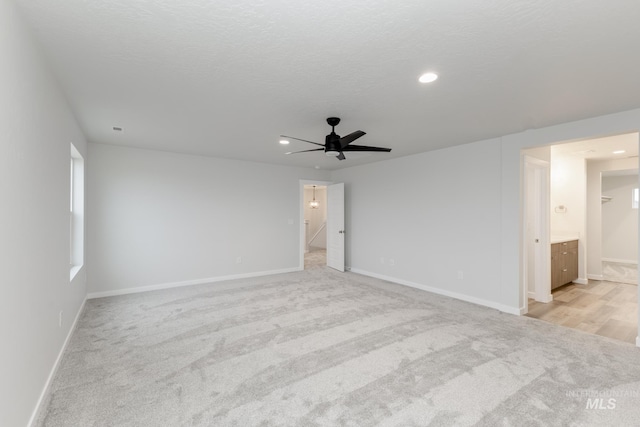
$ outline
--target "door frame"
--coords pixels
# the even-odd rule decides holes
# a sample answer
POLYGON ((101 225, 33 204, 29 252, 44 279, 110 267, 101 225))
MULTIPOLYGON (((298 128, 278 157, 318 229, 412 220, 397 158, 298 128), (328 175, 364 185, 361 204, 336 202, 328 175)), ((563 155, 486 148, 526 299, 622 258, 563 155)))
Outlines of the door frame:
POLYGON ((528 310, 529 286, 529 255, 527 225, 529 221, 529 204, 532 198, 538 199, 536 212, 534 220, 540 235, 534 256, 535 272, 534 298, 538 301, 546 303, 552 301, 550 277, 551 272, 550 259, 550 166, 549 162, 535 158, 525 154, 523 158, 524 171, 523 175, 522 200, 522 233, 521 240, 522 268, 521 272, 522 278, 521 282, 523 287, 521 294, 523 299, 521 302, 522 314, 526 314, 528 310), (533 169, 536 174, 533 185, 535 186, 534 194, 529 194, 529 177, 528 170, 533 169))
MULTIPOLYGON (((298 197, 299 213, 299 263, 298 270, 304 270, 304 260, 306 243, 305 240, 304 207, 304 188, 306 185, 327 186, 334 184, 334 182, 317 180, 305 180, 301 179, 299 182, 299 193, 298 197)), ((329 225, 329 219, 327 215, 327 228, 329 225)))

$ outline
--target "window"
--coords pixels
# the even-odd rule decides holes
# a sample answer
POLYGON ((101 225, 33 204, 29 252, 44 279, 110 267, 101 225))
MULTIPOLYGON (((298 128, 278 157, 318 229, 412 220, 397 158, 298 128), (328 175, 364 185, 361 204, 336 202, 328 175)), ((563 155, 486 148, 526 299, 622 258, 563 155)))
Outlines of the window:
POLYGON ((639 188, 634 188, 633 192, 632 193, 632 209, 638 209, 639 207, 640 196, 639 192, 639 188))
POLYGON ((74 191, 74 159, 75 158, 71 157, 70 162, 70 213, 69 217, 70 223, 69 227, 70 235, 70 249, 69 254, 70 266, 73 267, 73 258, 74 250, 73 240, 74 232, 73 234, 74 222, 73 213, 74 191))
POLYGON ((71 143, 70 160, 70 205, 69 227, 70 245, 69 257, 70 269, 70 279, 74 278, 81 268, 83 264, 84 259, 84 160, 76 148, 71 143))

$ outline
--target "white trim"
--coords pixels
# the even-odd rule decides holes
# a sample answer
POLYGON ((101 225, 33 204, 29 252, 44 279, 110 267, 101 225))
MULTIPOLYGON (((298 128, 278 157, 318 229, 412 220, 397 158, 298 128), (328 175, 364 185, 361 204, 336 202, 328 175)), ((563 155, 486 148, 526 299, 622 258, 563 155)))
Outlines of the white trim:
POLYGON ((410 287, 437 294, 480 305, 498 310, 507 313, 517 315, 521 315, 522 308, 511 307, 491 301, 441 289, 401 279, 362 270, 355 268, 351 268, 350 272, 379 279, 410 287))
POLYGON ((587 277, 590 280, 595 280, 600 281, 604 280, 604 276, 602 275, 600 275, 588 274, 587 277))
POLYGON ((87 299, 94 299, 98 298, 122 295, 160 290, 180 287, 189 286, 232 280, 258 277, 300 271, 301 269, 297 267, 284 269, 231 275, 177 282, 174 282, 130 288, 99 292, 87 293, 87 299))
POLYGON ((73 280, 81 269, 82 269, 83 265, 78 265, 76 266, 72 266, 70 270, 70 281, 74 281, 73 280))
POLYGON ((587 285, 588 283, 588 279, 580 278, 573 280, 573 283, 583 285, 587 285))
POLYGON ((604 262, 618 263, 627 264, 631 264, 638 265, 638 260, 628 260, 620 259, 606 258, 602 258, 601 261, 604 262))
POLYGON ((547 294, 545 297, 540 300, 535 300, 542 303, 549 303, 553 301, 553 297, 552 293, 547 294))
POLYGON ((533 157, 527 154, 521 148, 520 173, 520 257, 520 276, 519 299, 522 306, 520 310, 521 314, 528 313, 528 297, 530 283, 528 283, 529 249, 527 242, 529 238, 526 225, 528 217, 529 204, 535 196, 539 196, 539 200, 535 203, 537 215, 535 214, 538 243, 534 252, 534 284, 535 300, 541 302, 551 302, 547 294, 551 294, 551 275, 550 214, 549 208, 550 200, 550 162, 533 157), (530 169, 537 174, 541 169, 543 173, 542 179, 532 178, 536 188, 530 195, 528 190, 529 174, 530 169))
POLYGON ((42 409, 41 406, 49 392, 52 381, 58 369, 63 355, 66 349, 72 335, 75 331, 80 317, 84 310, 87 299, 85 297, 77 313, 63 344, 53 365, 49 375, 30 418, 27 424, 28 427, 32 427, 37 420, 40 410, 42 409))
POLYGON ((639 347, 640 347, 640 336, 636 337, 636 346, 639 347))
MULTIPOLYGON (((551 294, 550 293, 547 297, 542 300, 537 302, 548 303, 552 301, 553 301, 553 295, 551 294)), ((535 301, 535 292, 528 291, 528 298, 530 299, 534 299, 535 301)), ((525 308, 521 308, 522 311, 525 308)))
MULTIPOLYGON (((535 157, 523 153, 524 159, 526 162, 540 166, 545 168, 550 166, 550 162, 545 160, 539 159, 535 157)), ((527 151, 527 148, 522 149, 527 151)))

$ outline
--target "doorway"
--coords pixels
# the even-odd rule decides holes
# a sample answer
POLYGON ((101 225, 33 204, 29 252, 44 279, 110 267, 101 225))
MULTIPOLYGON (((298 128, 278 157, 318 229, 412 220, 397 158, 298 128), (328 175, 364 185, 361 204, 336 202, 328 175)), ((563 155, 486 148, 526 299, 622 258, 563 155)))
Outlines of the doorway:
MULTIPOLYGON (((631 209, 638 185, 638 174, 631 178, 618 178, 616 183, 606 183, 602 177, 609 175, 617 176, 630 174, 622 170, 638 168, 639 133, 634 133, 558 144, 522 151, 526 155, 531 150, 536 157, 548 160, 550 167, 548 202, 546 208, 539 204, 540 214, 549 216, 548 241, 553 256, 557 252, 564 264, 551 261, 550 282, 558 282, 552 285, 550 301, 544 302, 528 299, 523 311, 528 316, 560 325, 632 343, 636 340, 638 329, 638 309, 637 276, 627 284, 619 280, 611 281, 604 275, 603 262, 607 260, 622 261, 637 265, 639 212, 631 209), (606 246, 607 233, 613 234, 621 224, 620 218, 611 222, 615 230, 607 232, 603 210, 612 196, 620 187, 621 193, 616 196, 624 201, 625 214, 633 225, 625 232, 634 236, 624 249, 620 241, 612 246, 606 246), (559 282, 552 272, 558 265, 562 268, 559 282), (566 245, 558 252, 552 246, 566 245), (575 259, 575 273, 569 261, 575 259)), ((528 215, 534 215, 529 210, 531 197, 527 193, 535 193, 535 175, 523 160, 522 175, 522 275, 523 293, 531 298, 529 283, 536 282, 528 268, 534 264, 530 242, 532 225, 528 223, 528 215)))
POLYGON ((327 266, 341 272, 345 272, 345 204, 344 183, 335 183, 323 181, 300 180, 299 192, 300 208, 300 248, 299 269, 304 270, 307 266, 316 268, 327 266), (314 201, 314 185, 315 187, 315 204, 314 201), (305 264, 305 258, 309 260, 305 264))
POLYGON ((314 269, 320 267, 325 266, 327 262, 326 253, 327 255, 327 186, 314 184, 306 184, 303 191, 304 233, 305 246, 304 247, 304 269, 314 269))
POLYGON ((602 258, 602 276, 605 281, 637 285, 638 281, 638 210, 639 206, 638 181, 638 168, 633 169, 606 170, 601 173, 601 186, 602 194, 601 198, 602 236, 601 242, 602 258))

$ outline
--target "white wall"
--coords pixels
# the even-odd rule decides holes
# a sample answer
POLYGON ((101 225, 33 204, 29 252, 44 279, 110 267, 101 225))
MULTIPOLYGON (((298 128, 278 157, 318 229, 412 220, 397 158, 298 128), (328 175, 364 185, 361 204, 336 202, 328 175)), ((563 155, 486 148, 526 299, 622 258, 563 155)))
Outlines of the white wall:
POLYGON ((69 269, 70 235, 69 231, 70 163, 70 141, 85 155, 86 143, 66 102, 39 51, 10 1, 0 0, 0 85, 2 92, 0 99, 0 223, 0 291, 0 343, 0 426, 25 426, 29 422, 85 296, 86 282, 83 269, 70 284, 69 269), (63 311, 62 327, 58 326, 59 311, 63 311))
POLYGON ((498 307, 501 303, 500 278, 500 190, 500 140, 496 139, 335 171, 332 176, 334 182, 345 182, 346 200, 346 230, 347 264, 352 270, 434 289, 438 291, 498 307))
POLYGON ((602 230, 601 173, 608 171, 614 171, 638 168, 638 158, 624 158, 626 159, 604 160, 589 160, 587 164, 587 207, 588 255, 588 278, 598 280, 602 280, 602 230))
POLYGON ((637 263, 638 259, 638 209, 632 209, 632 198, 633 190, 639 187, 637 169, 633 175, 613 176, 602 176, 602 194, 613 198, 610 201, 602 204, 602 251, 603 259, 632 263, 637 263))
POLYGON ((89 292, 93 294, 120 292, 137 288, 205 280, 297 268, 299 264, 299 207, 299 179, 326 179, 328 172, 306 169, 95 144, 89 144, 88 197, 88 272, 90 277, 89 292))
POLYGON ((587 276, 587 257, 586 206, 587 180, 585 159, 569 156, 558 155, 558 146, 551 146, 550 176, 550 236, 556 236, 579 239, 578 254, 578 272, 579 278, 586 282, 587 276))
MULTIPOLYGON (((315 198, 319 205, 318 209, 311 209, 309 206, 309 202, 313 200, 313 186, 305 186, 304 195, 304 218, 309 221, 308 230, 308 239, 311 239, 326 221, 326 210, 327 204, 326 187, 322 186, 316 186, 315 193, 315 198)), ((312 244, 312 248, 326 248, 326 228, 320 232, 312 244)))
POLYGON ((569 236, 585 237, 586 197, 586 163, 584 159, 566 156, 558 156, 555 152, 555 147, 551 147, 552 156, 550 174, 550 235, 569 236), (560 210, 561 205, 566 211, 560 210))

